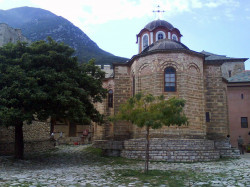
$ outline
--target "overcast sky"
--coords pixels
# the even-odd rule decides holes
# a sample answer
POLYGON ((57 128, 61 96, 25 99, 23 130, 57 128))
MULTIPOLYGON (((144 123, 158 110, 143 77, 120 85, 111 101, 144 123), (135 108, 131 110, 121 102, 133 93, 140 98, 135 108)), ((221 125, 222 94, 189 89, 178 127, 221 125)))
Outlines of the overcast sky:
MULTIPOLYGON (((145 25, 156 18, 152 10, 156 9, 157 5, 160 5, 161 9, 165 11, 161 16, 161 18, 171 23, 174 27, 178 28, 183 36, 181 41, 192 50, 200 52, 202 50, 231 57, 246 58, 250 58, 250 0, 0 0, 0 9, 9 9, 22 6, 39 7, 50 11, 69 20, 89 36, 102 49, 115 55, 129 58, 138 53, 138 48, 136 42, 136 36, 145 25)), ((246 63, 246 69, 250 70, 250 59, 246 63)))

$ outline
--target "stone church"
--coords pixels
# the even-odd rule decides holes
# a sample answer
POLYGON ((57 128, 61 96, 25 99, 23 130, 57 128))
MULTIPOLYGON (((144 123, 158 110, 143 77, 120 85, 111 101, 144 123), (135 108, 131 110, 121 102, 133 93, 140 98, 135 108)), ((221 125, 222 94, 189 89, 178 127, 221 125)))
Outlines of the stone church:
MULTIPOLYGON (((155 160, 178 161, 196 161, 213 160, 222 157, 239 157, 237 149, 232 149, 230 143, 226 138, 228 134, 232 135, 231 142, 235 145, 237 137, 241 134, 248 144, 250 129, 248 125, 249 105, 247 101, 250 96, 250 72, 245 72, 244 62, 248 59, 242 58, 232 58, 203 51, 197 52, 191 50, 181 42, 181 32, 171 24, 163 20, 155 20, 146 25, 137 36, 138 54, 134 56, 126 63, 114 63, 112 69, 108 64, 101 68, 107 73, 103 85, 108 91, 108 97, 103 102, 96 105, 99 111, 106 115, 115 115, 119 110, 119 106, 136 93, 141 92, 151 93, 156 96, 164 94, 166 98, 175 96, 186 100, 185 113, 189 120, 189 126, 177 127, 173 126, 155 130, 150 130, 151 137, 150 158, 155 160)), ((131 158, 143 158, 145 145, 145 130, 123 121, 112 123, 108 122, 100 126, 96 124, 92 126, 81 124, 64 123, 59 120, 53 130, 55 139, 60 139, 64 143, 91 143, 94 139, 94 145, 103 149, 106 154, 131 158)), ((54 143, 50 141, 51 126, 49 121, 43 122, 35 121, 32 126, 24 126, 25 151, 39 151, 54 148, 54 143)), ((12 154, 14 149, 14 129, 0 127, 0 154, 12 154)), ((10 42, 14 43, 19 40, 29 42, 26 38, 22 36, 20 30, 9 27, 5 24, 0 24, 0 46, 10 42)))
MULTIPOLYGON (((127 63, 113 63, 113 71, 106 67, 109 71, 106 78, 103 82, 103 86, 108 90, 108 96, 104 103, 99 103, 97 107, 102 114, 111 115, 115 115, 118 111, 121 104, 138 92, 150 93, 156 96, 164 94, 165 98, 176 97, 185 99, 186 103, 184 111, 189 121, 189 125, 181 127, 172 126, 150 131, 151 136, 150 149, 150 159, 156 160, 177 161, 196 161, 213 160, 222 157, 234 157, 238 154, 237 150, 232 148, 227 138, 229 134, 229 123, 227 93, 227 79, 232 76, 245 70, 244 62, 248 59, 242 58, 230 58, 222 55, 218 55, 204 51, 197 52, 190 49, 181 42, 182 35, 180 31, 167 21, 161 20, 156 20, 149 23, 137 34, 138 54, 133 56, 127 63)), ((108 155, 119 155, 129 158, 144 158, 145 136, 145 129, 139 128, 127 122, 121 121, 113 123, 108 122, 102 126, 94 125, 94 132, 95 146, 103 148, 108 155)))

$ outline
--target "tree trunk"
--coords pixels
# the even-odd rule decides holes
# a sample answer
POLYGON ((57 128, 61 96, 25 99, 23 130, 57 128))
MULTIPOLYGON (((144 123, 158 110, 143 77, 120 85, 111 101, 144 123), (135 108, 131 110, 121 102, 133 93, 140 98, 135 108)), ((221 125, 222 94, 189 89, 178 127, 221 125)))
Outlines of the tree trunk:
POLYGON ((15 127, 15 158, 18 159, 23 159, 24 157, 24 147, 23 132, 23 122, 20 122, 16 124, 15 127))
POLYGON ((54 134, 54 127, 56 124, 56 118, 52 117, 51 118, 50 131, 50 136, 53 132, 54 134))
POLYGON ((147 173, 148 173, 149 158, 149 126, 147 126, 146 131, 146 150, 145 154, 146 152, 145 159, 145 167, 144 172, 147 173))

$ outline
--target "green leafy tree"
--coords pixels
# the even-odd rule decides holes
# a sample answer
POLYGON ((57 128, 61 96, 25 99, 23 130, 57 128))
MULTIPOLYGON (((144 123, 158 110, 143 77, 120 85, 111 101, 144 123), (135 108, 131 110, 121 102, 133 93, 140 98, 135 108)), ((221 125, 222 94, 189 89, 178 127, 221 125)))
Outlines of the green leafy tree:
POLYGON ((119 111, 117 115, 112 118, 115 120, 123 120, 128 121, 135 125, 139 127, 146 127, 146 135, 145 168, 145 172, 148 173, 149 153, 149 146, 150 132, 150 128, 154 129, 158 129, 164 126, 178 125, 179 126, 183 125, 188 124, 187 118, 183 112, 183 109, 186 102, 182 99, 178 99, 174 97, 167 100, 164 99, 164 96, 155 97, 151 94, 146 95, 139 93, 129 99, 128 99, 126 103, 122 104, 119 111))
POLYGON ((35 42, 28 46, 26 43, 9 44, 0 48, 0 125, 11 126, 15 126, 15 158, 23 159, 24 147, 22 126, 24 122, 30 124, 36 118, 40 120, 51 118, 51 122, 55 124, 56 118, 62 118, 70 121, 79 123, 102 122, 103 117, 95 108, 93 103, 102 101, 106 94, 106 90, 102 88, 102 80, 106 75, 95 65, 93 59, 88 63, 79 65, 77 61, 76 57, 72 57, 74 50, 64 44, 56 42, 48 37, 48 42, 44 41, 35 42))

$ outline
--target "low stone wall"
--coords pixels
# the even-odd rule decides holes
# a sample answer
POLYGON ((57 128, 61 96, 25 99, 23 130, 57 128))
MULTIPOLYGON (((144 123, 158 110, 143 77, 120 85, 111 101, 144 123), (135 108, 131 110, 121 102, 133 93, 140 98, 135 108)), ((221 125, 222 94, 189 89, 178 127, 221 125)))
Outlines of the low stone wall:
MULTIPOLYGON (((214 148, 214 141, 210 140, 202 139, 173 139, 157 138, 154 138, 150 139, 150 145, 149 149, 152 150, 213 150, 214 148)), ((143 139, 134 139, 126 140, 124 143, 124 145, 125 149, 130 150, 145 150, 146 145, 146 141, 145 138, 141 138, 143 139)))
MULTIPOLYGON (((24 153, 31 152, 45 151, 54 148, 54 142, 50 140, 50 122, 48 121, 40 122, 42 121, 33 121, 31 125, 25 124, 23 126, 24 150, 24 153)), ((13 155, 14 153, 15 130, 14 126, 7 127, 0 126, 0 155, 13 155)))
MULTIPOLYGON (((173 162, 188 162, 205 161, 209 161, 216 160, 220 158, 239 158, 239 153, 238 149, 232 148, 229 142, 225 140, 219 140, 217 141, 205 139, 177 139, 155 138, 151 138, 150 141, 149 154, 150 160, 166 161, 173 162)), ((103 150, 104 155, 111 156, 121 156, 126 158, 135 159, 145 159, 146 140, 143 138, 141 139, 131 139, 124 141, 99 140, 95 140, 93 146, 99 148, 103 150)))
MULTIPOLYGON (((158 139, 151 139, 150 142, 149 154, 150 160, 154 160, 174 162, 186 162, 205 161, 209 161, 219 159, 220 155, 218 150, 215 150, 214 143, 212 140, 198 139, 182 139, 178 140, 174 139, 164 139, 160 138, 158 139)), ((145 159, 145 151, 146 143, 145 139, 132 139, 124 141, 124 148, 121 153, 121 156, 124 157, 134 159, 145 159)))
MULTIPOLYGON (((185 150, 187 151, 160 151, 162 150, 154 151, 150 150, 149 153, 149 159, 152 160, 159 161, 178 162, 188 162, 205 161, 209 161, 216 160, 220 158, 218 151, 214 150, 202 151, 195 150, 197 151, 185 150)), ((123 150, 121 154, 122 157, 133 159, 145 159, 145 150, 141 151, 135 151, 123 150)))
MULTIPOLYGON (((55 141, 48 139, 49 140, 31 141, 24 142, 24 153, 30 153, 41 152, 51 150, 55 148, 55 141)), ((0 155, 5 155, 5 156, 9 155, 13 155, 14 153, 14 142, 0 142, 0 155)))
MULTIPOLYGON (((50 123, 47 121, 43 122, 39 121, 33 121, 32 124, 29 125, 25 124, 23 126, 23 135, 24 141, 29 142, 29 141, 46 140, 50 138, 50 123)), ((15 130, 14 126, 7 127, 1 126, 0 129, 0 142, 14 142, 15 136, 15 130)))

